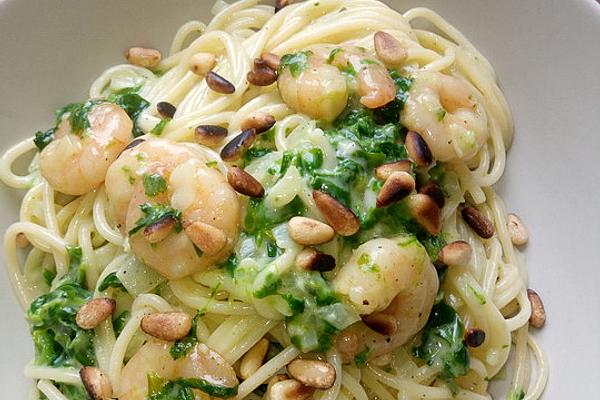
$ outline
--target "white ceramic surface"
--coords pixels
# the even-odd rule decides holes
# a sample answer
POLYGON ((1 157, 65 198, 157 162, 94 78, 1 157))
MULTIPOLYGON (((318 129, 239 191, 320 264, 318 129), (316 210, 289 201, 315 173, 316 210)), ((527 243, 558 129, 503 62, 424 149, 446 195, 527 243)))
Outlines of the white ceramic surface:
MULTIPOLYGON (((507 172, 498 188, 510 207, 521 215, 530 228, 531 240, 526 252, 530 269, 531 286, 537 289, 545 301, 548 317, 547 326, 536 335, 549 355, 551 372, 545 399, 599 399, 596 387, 600 369, 600 268, 597 264, 600 245, 600 170, 596 159, 600 152, 600 6, 595 0, 422 0, 387 0, 400 11, 419 4, 433 8, 458 27, 491 61, 495 67, 514 114, 516 129, 514 145, 509 154, 507 172)), ((58 0, 0 0, 0 151, 50 124, 56 107, 84 98, 91 82, 108 66, 122 62, 122 51, 129 45, 150 45, 166 50, 177 27, 190 19, 208 20, 211 2, 202 0, 163 1, 159 0, 102 1, 58 0)), ((30 383, 22 376, 22 368, 33 353, 25 321, 12 294, 5 272, 0 274, 0 399, 24 399, 30 383)), ((0 232, 16 220, 21 193, 1 187, 0 192, 0 232)))

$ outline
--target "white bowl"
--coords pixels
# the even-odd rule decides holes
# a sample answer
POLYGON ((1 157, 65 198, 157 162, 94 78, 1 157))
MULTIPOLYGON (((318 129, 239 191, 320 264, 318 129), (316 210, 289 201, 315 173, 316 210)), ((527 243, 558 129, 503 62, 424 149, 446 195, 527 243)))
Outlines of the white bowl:
MULTIPOLYGON (((509 153, 507 170, 499 188, 510 209, 519 213, 529 226, 531 239, 526 252, 530 271, 530 283, 544 299, 548 316, 546 327, 536 335, 549 356, 551 372, 545 399, 598 399, 597 384, 600 358, 600 268, 598 264, 600 244, 600 170, 597 159, 600 153, 600 5, 593 0, 573 0, 568 2, 537 0, 451 0, 387 0, 400 11, 419 5, 433 8, 463 32, 492 61, 513 112, 516 128, 514 144, 509 153)), ((177 27, 190 19, 208 20, 212 1, 196 0, 163 1, 159 0, 47 1, 0 0, 0 129, 2 133, 1 150, 51 124, 54 109, 70 102, 84 100, 91 82, 107 67, 123 61, 122 51, 130 45, 148 45, 166 50, 177 27)), ((32 345, 24 318, 14 298, 5 273, 0 273, 0 314, 3 318, 0 329, 0 386, 1 398, 24 399, 31 383, 22 376, 22 368, 32 356, 32 345)), ((18 207, 22 193, 3 187, 0 191, 0 232, 18 218, 18 207)))

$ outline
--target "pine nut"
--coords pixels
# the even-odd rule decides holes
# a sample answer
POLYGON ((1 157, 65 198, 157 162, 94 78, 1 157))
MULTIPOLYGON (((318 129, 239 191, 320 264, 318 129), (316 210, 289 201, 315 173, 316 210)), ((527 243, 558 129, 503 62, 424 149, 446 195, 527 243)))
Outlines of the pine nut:
POLYGON ((419 193, 428 195, 435 201, 437 205, 442 209, 445 204, 445 197, 443 192, 441 188, 435 182, 430 182, 425 185, 419 189, 419 193))
POLYGON ((223 249, 227 243, 227 238, 224 232, 218 228, 200 221, 196 221, 191 223, 184 223, 184 228, 185 232, 191 241, 204 253, 210 256, 218 254, 223 249))
POLYGON ((110 381, 106 374, 105 374, 99 368, 87 366, 80 369, 80 377, 85 388, 92 400, 107 400, 112 398, 112 386, 110 381))
POLYGON ((141 328, 146 334, 159 339, 167 341, 175 341, 184 338, 190 331, 192 327, 192 319, 188 314, 181 312, 169 312, 167 313, 155 313, 144 316, 141 322, 141 328))
POLYGON ((22 249, 28 247, 30 243, 28 239, 24 233, 18 233, 16 236, 16 243, 17 247, 22 249))
POLYGON ((297 243, 305 246, 322 244, 328 242, 334 238, 335 234, 334 230, 328 225, 320 221, 309 218, 296 216, 290 219, 288 223, 288 232, 291 238, 297 243))
POLYGON ((125 148, 123 151, 133 148, 137 146, 145 141, 143 138, 137 138, 133 140, 132 140, 125 148))
POLYGON ((260 112, 246 118, 241 124, 241 129, 244 130, 254 128, 258 134, 268 131, 276 122, 275 118, 272 115, 260 112))
POLYGON ((529 321, 530 326, 538 329, 543 327, 546 321, 546 315, 544 306, 542 301, 539 295, 532 289, 527 289, 527 294, 529 301, 531 305, 531 315, 529 321))
POLYGON ((242 169, 236 166, 233 166, 228 170, 227 177, 229 183, 236 191, 240 193, 251 197, 260 198, 264 196, 265 191, 261 183, 252 176, 242 169))
POLYGON ((280 57, 272 53, 264 53, 260 56, 265 62, 267 66, 275 71, 279 70, 280 62, 280 57))
POLYGON ((475 348, 480 346, 484 343, 486 336, 485 332, 481 329, 477 328, 468 329, 465 335, 465 341, 469 347, 475 348))
POLYGON ((278 374, 274 376, 268 381, 267 388, 267 389, 265 393, 265 400, 273 400, 273 397, 271 396, 272 388, 276 383, 284 381, 289 379, 289 377, 285 374, 278 374))
POLYGON ((405 61, 408 55, 406 50, 394 36, 382 31, 377 31, 374 36, 374 48, 379 59, 386 65, 400 65, 405 61))
POLYGON ((382 187, 376 199, 376 207, 379 208, 388 206, 401 200, 410 194, 415 188, 415 179, 407 172, 398 171, 391 174, 382 187))
POLYGON ((459 240, 450 243, 444 246, 440 251, 437 256, 437 260, 448 266, 462 266, 467 265, 472 255, 472 249, 470 245, 465 241, 459 240))
POLYGON ((223 127, 215 125, 200 125, 195 128, 195 138, 196 142, 202 145, 210 147, 214 147, 218 145, 226 138, 228 134, 228 130, 223 127))
POLYGON ((276 71, 270 68, 265 61, 261 58, 256 58, 253 63, 253 69, 249 72, 247 74, 246 78, 249 83, 256 86, 269 86, 277 81, 277 75, 276 71))
POLYGON ((275 13, 279 12, 280 10, 289 5, 292 3, 292 0, 275 0, 275 13))
POLYGON ((170 103, 168 102, 160 102, 156 104, 157 111, 161 117, 166 118, 173 118, 176 112, 176 107, 170 103))
POLYGON ((528 231, 525 225, 522 221, 519 216, 513 213, 509 213, 507 217, 507 226, 510 237, 513 244, 517 246, 525 245, 528 241, 529 237, 528 231))
POLYGON ((115 300, 108 298, 94 298, 85 303, 78 311, 76 315, 76 322, 79 327, 86 330, 96 328, 102 322, 110 316, 111 316, 116 306, 115 300))
POLYGON ((439 235, 441 228, 441 212, 439 207, 431 197, 423 194, 413 194, 408 199, 409 210, 414 219, 431 235, 439 235))
POLYGON ((132 47, 127 50, 126 55, 127 59, 130 64, 139 66, 147 68, 152 68, 158 65, 161 59, 161 54, 158 50, 150 48, 138 47, 132 47))
POLYGON ((315 389, 304 385, 295 379, 287 379, 275 383, 271 386, 268 398, 270 400, 307 400, 314 393, 315 389))
POLYGON ((197 53, 192 56, 189 63, 190 71, 197 75, 204 76, 215 67, 216 63, 216 59, 214 55, 210 53, 197 53))
POLYGON ((388 179, 392 173, 402 171, 407 172, 411 171, 412 164, 410 160, 406 159, 405 160, 401 160, 384 164, 381 165, 375 168, 375 174, 376 178, 380 180, 384 180, 384 181, 388 179))
POLYGON ((477 209, 471 206, 466 206, 460 211, 464 221, 469 225, 474 232, 478 234, 481 238, 488 239, 492 237, 495 232, 495 228, 492 222, 482 213, 477 209))
POLYGON ((362 320, 369 328, 378 333, 385 336, 392 336, 397 330, 397 319, 393 315, 382 313, 375 313, 371 314, 362 316, 362 320))
POLYGON ((315 190, 313 193, 313 198, 317 206, 331 227, 339 234, 343 236, 350 236, 358 232, 360 225, 358 218, 350 209, 331 196, 323 192, 315 190))
POLYGON ((245 380, 256 372, 262 365, 270 344, 269 340, 262 338, 259 342, 254 345, 249 351, 245 353, 240 362, 240 377, 245 380))
POLYGON ((318 360, 308 359, 296 359, 287 366, 287 370, 289 375, 301 383, 307 386, 323 390, 332 387, 336 378, 336 372, 334 367, 330 363, 318 360))
POLYGON ((406 136, 405 142, 405 146, 409 156, 415 163, 419 167, 426 167, 432 164, 433 160, 432 154, 425 140, 417 133, 413 131, 409 131, 406 136))
POLYGON ((216 92, 223 94, 231 94, 235 92, 235 86, 229 81, 220 75, 210 70, 205 76, 206 82, 209 88, 216 92))
POLYGON ((328 271, 335 269, 336 261, 334 257, 330 255, 321 252, 313 248, 308 247, 301 251, 297 256, 295 260, 296 266, 303 270, 310 271, 314 270, 323 272, 328 271))
POLYGON ((150 243, 157 243, 163 240, 174 230, 176 223, 175 217, 165 217, 144 228, 142 232, 145 239, 150 243))
POLYGON ((256 138, 257 134, 255 129, 251 128, 243 131, 224 146, 220 153, 221 158, 225 161, 234 161, 242 157, 243 155, 250 147, 254 142, 256 138))

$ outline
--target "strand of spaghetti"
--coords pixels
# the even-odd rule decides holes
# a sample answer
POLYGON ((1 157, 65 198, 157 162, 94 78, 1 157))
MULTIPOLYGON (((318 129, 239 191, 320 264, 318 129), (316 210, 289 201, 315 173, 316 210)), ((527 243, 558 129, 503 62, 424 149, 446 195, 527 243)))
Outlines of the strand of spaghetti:
POLYGON ((105 186, 103 185, 99 190, 94 202, 92 214, 95 227, 99 234, 108 241, 118 246, 122 246, 124 240, 123 236, 119 231, 112 228, 108 222, 106 216, 107 200, 105 186))
POLYGON ((357 400, 369 400, 369 399, 364 389, 360 383, 359 379, 355 378, 352 374, 348 373, 344 373, 342 376, 342 386, 346 388, 354 397, 357 400))
POLYGON ((184 304, 189 307, 211 313, 226 315, 250 315, 255 314, 254 308, 246 304, 238 302, 226 302, 204 297, 198 295, 198 289, 193 287, 193 283, 183 279, 182 280, 169 282, 169 285, 176 297, 184 304))
POLYGON ((183 47, 185 40, 189 38, 192 34, 197 33, 202 34, 206 28, 206 25, 200 21, 189 21, 178 29, 174 37, 170 48, 169 55, 172 55, 181 51, 185 47, 183 47))
POLYGON ((32 138, 27 138, 12 147, 5 152, 0 159, 0 179, 7 185, 14 188, 23 189, 29 189, 35 182, 34 175, 30 173, 30 174, 22 176, 14 174, 12 170, 12 166, 17 159, 36 148, 32 138))
POLYGON ((74 368, 63 367, 61 368, 57 367, 37 366, 32 361, 27 364, 24 370, 25 376, 32 379, 43 379, 70 384, 81 385, 81 381, 78 370, 74 368))
POLYGON ((376 395, 378 399, 385 400, 395 400, 396 398, 377 380, 377 376, 368 368, 364 368, 362 371, 362 382, 364 382, 370 390, 370 392, 376 395))
POLYGON ((258 317, 252 317, 260 320, 253 323, 253 328, 244 337, 244 338, 231 348, 223 355, 225 359, 232 364, 236 362, 262 338, 276 325, 281 321, 266 319, 256 316, 258 317))
POLYGON ((535 339, 530 335, 528 335, 528 345, 532 350, 536 360, 537 368, 537 378, 535 382, 528 391, 524 400, 534 400, 541 397, 547 384, 549 375, 548 364, 548 360, 546 354, 541 349, 535 339))
POLYGON ((299 350, 293 346, 289 346, 283 350, 259 368, 255 373, 245 380, 239 385, 238 392, 236 399, 241 400, 256 389, 259 386, 265 382, 277 372, 288 364, 300 354, 299 350))
POLYGON ((42 379, 38 381, 37 388, 45 395, 48 400, 70 400, 62 394, 49 380, 42 379))

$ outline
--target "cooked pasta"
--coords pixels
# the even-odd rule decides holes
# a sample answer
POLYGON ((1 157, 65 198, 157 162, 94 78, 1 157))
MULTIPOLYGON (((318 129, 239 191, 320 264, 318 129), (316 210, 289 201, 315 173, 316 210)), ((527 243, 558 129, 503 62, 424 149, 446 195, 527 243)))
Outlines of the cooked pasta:
POLYGON ((10 280, 31 324, 36 356, 24 371, 35 383, 31 398, 57 400, 87 398, 152 399, 232 398, 243 399, 490 399, 489 382, 497 379, 510 379, 509 399, 539 399, 549 376, 545 355, 529 332, 529 325, 540 327, 545 316, 538 296, 527 288, 527 270, 519 246, 527 241, 522 222, 508 211, 493 187, 503 173, 513 128, 510 111, 488 60, 455 28, 432 10, 417 7, 401 13, 376 0, 315 0, 292 4, 278 0, 276 7, 249 0, 230 4, 217 0, 211 22, 190 21, 179 29, 165 58, 156 49, 130 48, 127 63, 109 68, 91 85, 89 100, 59 109, 55 126, 13 146, 0 161, 0 178, 8 186, 26 190, 18 220, 6 232, 4 245, 10 280), (25 174, 16 172, 17 159, 34 155, 25 174), (412 27, 420 19, 432 29, 412 27))

